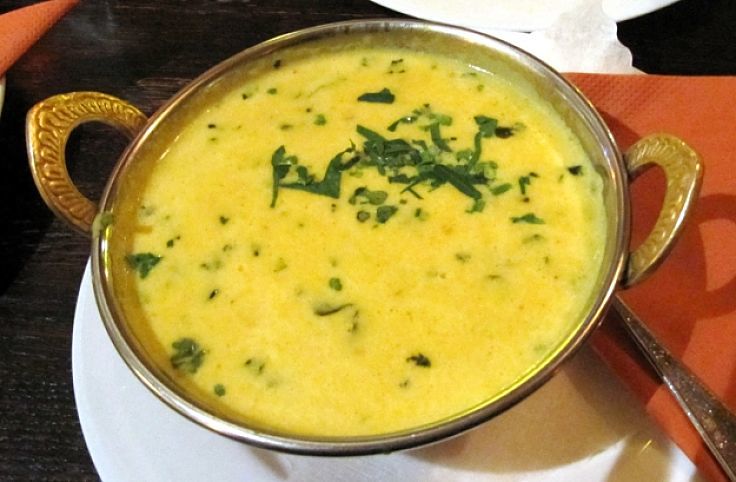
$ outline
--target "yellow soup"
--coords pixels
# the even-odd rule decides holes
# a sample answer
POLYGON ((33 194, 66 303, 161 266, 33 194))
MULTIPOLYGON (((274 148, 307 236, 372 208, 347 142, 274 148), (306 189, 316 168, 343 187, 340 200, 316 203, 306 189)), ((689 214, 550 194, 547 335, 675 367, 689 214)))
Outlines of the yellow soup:
POLYGON ((194 115, 167 149, 153 160, 143 182, 122 193, 113 214, 110 258, 120 298, 139 338, 166 374, 220 413, 271 430, 306 435, 363 435, 385 433, 436 422, 498 397, 558 349, 580 322, 599 273, 606 232, 601 180, 568 126, 530 89, 522 88, 500 76, 451 59, 398 49, 360 48, 298 59, 275 60, 256 74, 246 75, 194 115))

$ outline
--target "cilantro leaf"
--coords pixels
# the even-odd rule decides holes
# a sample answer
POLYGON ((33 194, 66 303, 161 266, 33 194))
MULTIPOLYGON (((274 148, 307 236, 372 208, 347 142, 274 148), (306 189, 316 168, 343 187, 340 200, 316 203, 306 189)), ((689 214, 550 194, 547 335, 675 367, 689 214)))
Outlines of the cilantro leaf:
POLYGON ((470 176, 464 175, 453 169, 443 164, 438 164, 434 166, 432 173, 435 178, 436 179, 442 182, 448 182, 465 195, 474 199, 480 199, 483 195, 474 186, 470 176))
POLYGON ((140 278, 143 279, 147 277, 153 267, 159 263, 163 257, 149 252, 144 253, 140 253, 127 255, 125 258, 129 265, 138 272, 140 278))
POLYGON ((430 359, 421 353, 411 356, 406 359, 407 362, 411 362, 420 367, 428 368, 432 365, 430 359))
POLYGON ((365 93, 359 96, 357 100, 362 102, 379 103, 383 103, 390 104, 394 102, 395 98, 394 94, 387 88, 383 88, 382 91, 370 93, 372 92, 365 93))
POLYGON ((538 217, 532 213, 528 213, 521 216, 511 218, 512 223, 517 223, 540 224, 545 224, 544 220, 538 217))
POLYGON ((174 368, 183 370, 191 374, 195 374, 202 364, 206 353, 194 339, 184 337, 172 343, 175 353, 169 358, 174 368))
POLYGON ((377 208, 376 215, 376 221, 381 224, 385 223, 398 211, 398 207, 388 205, 390 206, 381 206, 377 208))

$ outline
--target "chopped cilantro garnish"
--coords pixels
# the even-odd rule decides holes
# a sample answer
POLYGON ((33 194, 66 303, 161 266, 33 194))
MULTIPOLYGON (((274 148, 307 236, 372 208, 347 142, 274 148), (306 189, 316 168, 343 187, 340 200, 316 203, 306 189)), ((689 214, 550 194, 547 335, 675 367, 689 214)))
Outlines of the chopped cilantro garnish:
POLYGON ((359 96, 357 100, 362 102, 379 103, 383 103, 390 104, 394 102, 395 98, 394 94, 387 88, 383 88, 382 91, 370 93, 372 92, 365 93, 359 96))
POLYGON ((315 116, 314 123, 314 124, 320 126, 325 125, 327 121, 325 115, 323 114, 318 114, 315 116))
POLYGON ((155 266, 161 261, 162 257, 149 252, 144 253, 140 253, 127 255, 125 258, 128 263, 133 269, 137 271, 141 279, 143 279, 147 277, 153 267, 155 266))
POLYGON ((218 397, 222 397, 226 394, 226 390, 224 386, 224 385, 217 383, 219 384, 214 385, 214 392, 218 397))
POLYGON ((440 122, 435 122, 429 125, 429 129, 432 141, 441 151, 448 152, 452 151, 445 139, 442 138, 440 132, 440 122))
POLYGON ((271 89, 270 87, 267 91, 268 94, 273 95, 277 94, 277 88, 273 87, 271 89))
POLYGON ((522 195, 526 195, 526 189, 531 183, 531 179, 533 178, 540 177, 534 172, 530 172, 529 175, 524 176, 520 176, 518 182, 520 190, 522 195))
POLYGON ((464 172, 458 169, 454 169, 442 164, 436 164, 433 169, 432 173, 436 180, 440 181, 441 183, 448 182, 464 194, 476 200, 481 198, 482 194, 473 185, 473 178, 466 172, 464 172))
POLYGON ((228 223, 230 219, 229 218, 222 215, 221 216, 220 214, 219 219, 220 224, 224 225, 228 223))
POLYGON ((337 313, 346 308, 353 305, 349 303, 338 305, 331 305, 326 303, 322 303, 314 306, 313 311, 317 316, 328 316, 337 313))
POLYGON ((431 366, 431 362, 430 359, 421 353, 411 356, 406 359, 407 362, 412 362, 419 367, 423 367, 427 368, 431 366))
POLYGON ((219 293, 219 289, 213 289, 209 294, 208 298, 211 300, 212 299, 216 297, 219 293))
POLYGON ((201 348, 197 342, 190 338, 184 337, 172 343, 175 352, 170 358, 173 367, 184 371, 193 374, 199 369, 203 362, 205 354, 205 351, 201 348))
POLYGON ((387 130, 394 132, 399 124, 411 124, 417 121, 419 117, 416 115, 407 115, 409 116, 404 116, 398 119, 394 122, 388 126, 387 130))
POLYGON ((331 278, 330 277, 329 284, 328 282, 330 288, 336 291, 341 291, 342 289, 342 284, 340 279, 335 277, 331 278))
POLYGON ((466 212, 470 213, 481 212, 484 210, 486 203, 484 199, 480 198, 479 199, 475 199, 473 204, 470 209, 466 210, 466 212))
POLYGON ((259 375, 263 373, 265 369, 266 363, 264 360, 257 358, 250 358, 243 364, 256 375, 259 375))
POLYGON ((296 166, 296 172, 298 177, 297 181, 286 183, 282 182, 293 166, 298 164, 297 156, 286 156, 284 146, 280 146, 272 156, 273 180, 273 187, 271 208, 274 207, 280 187, 304 191, 339 199, 340 193, 341 172, 347 170, 358 162, 359 158, 355 156, 343 163, 342 158, 346 153, 353 152, 352 147, 336 155, 330 162, 321 181, 315 181, 314 176, 309 173, 305 166, 296 166))
POLYGON ((490 188, 491 193, 495 196, 501 195, 502 194, 508 191, 513 187, 510 183, 505 183, 494 187, 490 188))
POLYGON ((512 217, 511 220, 514 223, 543 224, 545 224, 544 220, 543 220, 532 213, 528 213, 521 216, 516 217, 512 217))
POLYGON ((362 210, 361 210, 357 212, 356 217, 358 221, 362 223, 363 222, 367 221, 370 217, 370 213, 366 211, 362 210))
POLYGON ((356 203, 364 204, 368 203, 374 205, 381 205, 386 201, 388 194, 384 191, 371 191, 365 187, 358 187, 348 201, 351 204, 358 204, 356 203))
POLYGON ((386 223, 398 210, 398 207, 389 205, 384 206, 377 207, 376 216, 376 221, 382 224, 386 223))
POLYGON ((573 175, 576 176, 582 175, 583 166, 581 165, 574 165, 576 166, 571 166, 566 169, 573 175))

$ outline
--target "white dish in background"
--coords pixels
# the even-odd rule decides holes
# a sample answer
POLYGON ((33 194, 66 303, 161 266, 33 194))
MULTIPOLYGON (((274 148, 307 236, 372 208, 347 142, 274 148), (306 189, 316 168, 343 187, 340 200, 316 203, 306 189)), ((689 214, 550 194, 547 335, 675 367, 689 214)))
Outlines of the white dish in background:
POLYGON ((163 404, 137 380, 118 355, 104 329, 94 298, 89 264, 81 284, 75 315, 72 354, 75 399, 84 436, 95 466, 104 482, 140 482, 169 480, 200 482, 204 480, 223 482, 296 480, 301 481, 448 481, 609 482, 615 480, 650 480, 676 482, 703 482, 692 464, 648 418, 641 407, 593 352, 585 348, 548 383, 522 403, 469 433, 429 447, 394 454, 344 458, 328 458, 288 455, 258 449, 224 438, 194 424, 163 404))
POLYGON ((2 113, 2 109, 4 98, 5 89, 5 85, 6 81, 5 82, 5 77, 0 77, 0 114, 2 113))
MULTIPOLYGON (((372 0, 373 2, 393 10, 415 17, 447 24, 455 25, 486 32, 493 29, 523 31, 532 31, 546 28, 553 24, 561 13, 592 4, 596 0, 409 0, 372 0)), ((679 0, 602 0, 603 10, 617 22, 643 15, 677 2, 679 0)))

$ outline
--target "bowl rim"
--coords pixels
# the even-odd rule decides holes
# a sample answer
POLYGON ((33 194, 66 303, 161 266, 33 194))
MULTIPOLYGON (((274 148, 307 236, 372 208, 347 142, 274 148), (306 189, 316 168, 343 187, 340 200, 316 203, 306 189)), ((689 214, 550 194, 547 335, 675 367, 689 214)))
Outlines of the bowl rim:
POLYGON ((345 437, 316 437, 292 435, 251 428, 212 413, 185 396, 182 391, 157 377, 130 345, 119 325, 124 319, 112 291, 107 261, 108 239, 99 232, 94 232, 92 242, 92 272, 95 297, 107 332, 120 355, 139 380, 161 400, 179 413, 202 426, 230 438, 256 446, 290 453, 314 455, 364 455, 413 448, 457 435, 501 413, 525 398, 540 387, 560 368, 561 364, 577 352, 600 323, 622 275, 629 238, 630 211, 625 181, 626 177, 621 154, 608 127, 590 102, 563 76, 538 58, 500 39, 462 28, 418 20, 396 19, 375 19, 336 22, 303 29, 278 36, 246 49, 209 69, 188 84, 153 114, 146 125, 123 152, 111 174, 100 201, 100 213, 110 209, 126 166, 160 124, 186 100, 238 65, 302 43, 344 33, 368 33, 395 30, 415 30, 448 36, 500 52, 549 80, 575 109, 599 143, 604 157, 610 161, 612 184, 611 189, 615 192, 617 215, 615 238, 611 266, 601 268, 607 270, 591 308, 578 328, 568 336, 561 350, 522 384, 514 387, 490 403, 484 403, 435 423, 387 434, 345 437))

